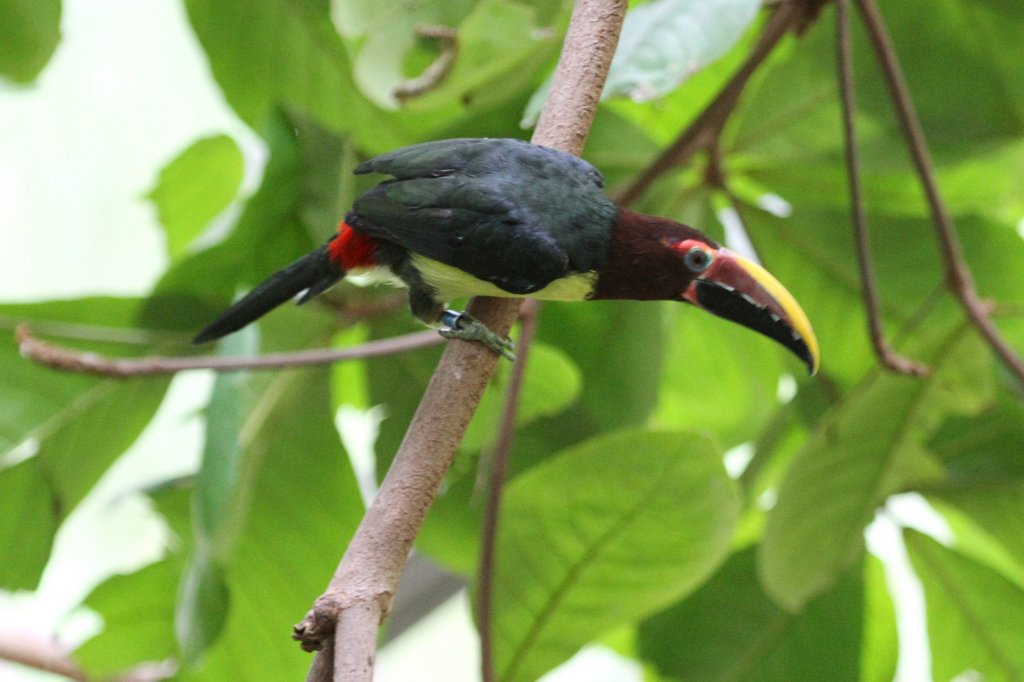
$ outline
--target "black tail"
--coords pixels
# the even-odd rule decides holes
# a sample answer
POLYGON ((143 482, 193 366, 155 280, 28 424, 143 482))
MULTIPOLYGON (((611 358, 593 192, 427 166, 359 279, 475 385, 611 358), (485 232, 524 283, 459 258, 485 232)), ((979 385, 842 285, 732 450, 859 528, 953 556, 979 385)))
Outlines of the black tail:
POLYGON ((194 345, 213 341, 240 329, 303 291, 308 291, 299 302, 303 303, 333 285, 345 275, 344 271, 330 259, 326 243, 273 275, 235 303, 204 329, 193 340, 194 345))

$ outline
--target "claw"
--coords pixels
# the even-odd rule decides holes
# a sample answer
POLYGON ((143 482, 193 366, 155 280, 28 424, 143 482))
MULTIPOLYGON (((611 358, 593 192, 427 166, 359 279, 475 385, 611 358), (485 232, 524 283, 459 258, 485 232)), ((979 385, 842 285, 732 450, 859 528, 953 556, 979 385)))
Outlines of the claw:
POLYGON ((449 339, 459 339, 479 343, 497 354, 506 358, 511 361, 515 361, 514 344, 510 339, 498 335, 477 319, 468 313, 446 310, 442 315, 440 320, 444 327, 438 330, 442 337, 449 339))

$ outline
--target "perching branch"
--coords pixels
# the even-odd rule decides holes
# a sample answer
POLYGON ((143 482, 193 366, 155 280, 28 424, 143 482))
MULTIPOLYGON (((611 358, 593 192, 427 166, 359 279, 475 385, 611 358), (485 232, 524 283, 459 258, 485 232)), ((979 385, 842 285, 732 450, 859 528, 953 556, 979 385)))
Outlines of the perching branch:
POLYGON ((353 347, 338 349, 319 349, 277 353, 248 357, 199 356, 185 357, 148 356, 139 358, 110 358, 94 353, 59 346, 37 339, 27 324, 16 327, 15 336, 22 356, 38 364, 58 370, 95 375, 112 378, 124 378, 173 374, 184 370, 209 369, 220 371, 267 370, 332 363, 349 360, 373 358, 398 354, 444 343, 444 339, 434 331, 427 330, 391 338, 372 341, 353 347))
POLYGON ((859 161, 855 121, 854 74, 852 55, 852 45, 849 28, 847 0, 836 0, 836 37, 837 65, 841 96, 843 125, 851 208, 862 290, 869 326, 870 339, 875 353, 883 367, 902 374, 925 376, 931 371, 927 366, 897 353, 886 340, 870 247, 870 239, 861 188, 859 161))
POLYGON ((991 307, 979 298, 968 266, 964 258, 956 229, 939 192, 930 155, 921 125, 911 98, 901 66, 881 15, 872 0, 857 0, 859 9, 880 62, 904 133, 913 162, 923 188, 938 235, 941 251, 945 265, 948 285, 960 301, 970 320, 1022 385, 1024 385, 1024 362, 1002 336, 990 318, 991 307))
MULTIPOLYGON (((417 533, 435 497, 496 364, 497 356, 477 344, 453 340, 447 347, 388 472, 326 590, 303 621, 295 627, 294 636, 306 650, 318 650, 333 636, 334 656, 326 666, 324 653, 319 653, 307 679, 321 681, 336 680, 368 682, 372 677, 378 627, 389 609, 396 586, 417 533)), ((551 90, 532 142, 578 155, 582 151, 617 42, 626 8, 626 0, 581 0, 577 1, 551 90)), ((518 312, 520 301, 482 298, 472 301, 469 311, 495 332, 505 335, 518 312)))
POLYGON ((490 461, 486 501, 481 532, 481 551, 478 569, 477 612, 477 622, 480 639, 482 678, 484 682, 496 682, 497 677, 493 661, 492 610, 496 538, 500 513, 500 503, 506 475, 507 465, 515 434, 519 403, 522 391, 529 353, 537 329, 540 301, 526 301, 521 310, 517 360, 512 369, 507 387, 496 443, 490 461))

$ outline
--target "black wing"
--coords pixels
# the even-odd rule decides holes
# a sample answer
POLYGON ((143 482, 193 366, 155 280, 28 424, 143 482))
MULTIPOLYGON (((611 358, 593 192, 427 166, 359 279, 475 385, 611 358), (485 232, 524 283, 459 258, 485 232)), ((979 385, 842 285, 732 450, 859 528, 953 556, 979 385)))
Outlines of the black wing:
POLYGON ((606 259, 610 233, 618 209, 602 192, 603 177, 590 164, 570 155, 517 140, 503 139, 454 139, 411 146, 372 159, 357 167, 356 173, 381 173, 393 176, 358 198, 346 219, 355 229, 460 269, 514 294, 529 294, 568 274, 600 270, 606 259))

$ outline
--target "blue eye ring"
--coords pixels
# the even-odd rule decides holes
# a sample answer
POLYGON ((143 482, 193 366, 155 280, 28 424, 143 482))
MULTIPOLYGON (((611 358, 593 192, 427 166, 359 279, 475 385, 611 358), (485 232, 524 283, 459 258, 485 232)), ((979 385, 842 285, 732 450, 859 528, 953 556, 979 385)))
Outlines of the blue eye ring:
POLYGON ((694 246, 688 250, 684 256, 684 263, 689 270, 696 274, 701 274, 711 265, 714 259, 714 255, 708 250, 698 246, 694 246))

